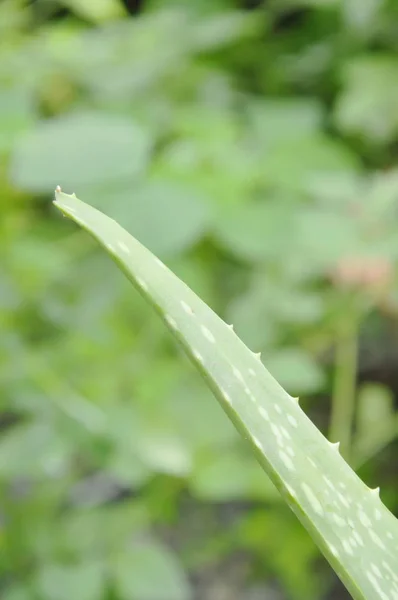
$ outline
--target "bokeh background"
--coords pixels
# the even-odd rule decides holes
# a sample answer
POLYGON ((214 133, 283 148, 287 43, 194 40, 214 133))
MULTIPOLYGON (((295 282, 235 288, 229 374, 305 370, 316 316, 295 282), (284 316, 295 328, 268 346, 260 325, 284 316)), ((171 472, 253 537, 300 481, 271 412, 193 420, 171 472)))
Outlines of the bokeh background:
POLYGON ((394 0, 4 0, 0 2, 0 591, 2 600, 333 600, 349 598, 324 559, 278 495, 205 386, 157 318, 90 238, 58 214, 50 202, 56 184, 114 217, 162 259, 238 332, 292 395, 301 395, 304 410, 325 434, 343 441, 343 453, 370 487, 380 486, 382 499, 392 512, 398 513, 397 411, 398 373, 398 287, 395 267, 398 255, 398 6, 394 0))

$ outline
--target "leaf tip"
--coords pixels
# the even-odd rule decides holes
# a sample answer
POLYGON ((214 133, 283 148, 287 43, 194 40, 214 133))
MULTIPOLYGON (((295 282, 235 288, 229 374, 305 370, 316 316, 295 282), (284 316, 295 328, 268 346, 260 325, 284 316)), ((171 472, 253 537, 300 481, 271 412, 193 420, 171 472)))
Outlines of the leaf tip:
POLYGON ((230 329, 232 331, 234 331, 234 325, 232 324, 226 324, 229 330, 230 329))
POLYGON ((380 487, 377 487, 373 489, 371 488, 369 488, 369 492, 373 495, 372 496, 380 498, 380 487))
POLYGON ((253 352, 253 356, 258 360, 261 361, 261 352, 253 352))

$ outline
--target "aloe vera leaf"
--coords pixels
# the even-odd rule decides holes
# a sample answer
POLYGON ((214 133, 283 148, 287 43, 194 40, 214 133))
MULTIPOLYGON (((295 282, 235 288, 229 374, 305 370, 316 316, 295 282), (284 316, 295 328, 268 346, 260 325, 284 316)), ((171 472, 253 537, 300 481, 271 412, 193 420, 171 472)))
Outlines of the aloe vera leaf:
POLYGON ((201 374, 240 433, 251 443, 258 460, 290 507, 306 528, 354 599, 398 600, 398 521, 381 502, 378 489, 372 491, 363 483, 340 455, 338 445, 329 442, 302 411, 297 400, 289 395, 265 369, 258 354, 253 353, 236 335, 232 327, 226 324, 157 258, 114 221, 99 211, 57 188, 54 203, 61 211, 88 232, 101 244, 139 291, 156 310, 201 374))

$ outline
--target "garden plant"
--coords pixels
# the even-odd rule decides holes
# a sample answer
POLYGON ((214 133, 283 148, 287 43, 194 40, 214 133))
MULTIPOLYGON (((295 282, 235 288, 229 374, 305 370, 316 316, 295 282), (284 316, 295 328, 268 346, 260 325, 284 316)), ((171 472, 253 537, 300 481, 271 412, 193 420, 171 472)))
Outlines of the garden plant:
POLYGON ((182 345, 241 434, 250 441, 259 461, 287 502, 311 534, 354 598, 361 600, 382 599, 398 599, 398 522, 380 501, 379 488, 370 489, 362 482, 339 454, 339 442, 329 442, 308 419, 299 406, 298 399, 291 396, 275 381, 262 364, 260 354, 249 350, 236 335, 232 325, 227 325, 157 258, 110 218, 71 195, 65 194, 57 187, 55 205, 98 240, 122 270, 160 315, 175 337, 182 345))

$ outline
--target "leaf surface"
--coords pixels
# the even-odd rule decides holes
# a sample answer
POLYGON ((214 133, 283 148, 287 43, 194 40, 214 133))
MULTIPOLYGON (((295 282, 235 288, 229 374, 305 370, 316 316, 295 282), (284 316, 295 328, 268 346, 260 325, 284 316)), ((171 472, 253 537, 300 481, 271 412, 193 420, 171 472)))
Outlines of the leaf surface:
POLYGON ((303 524, 355 599, 398 600, 398 521, 381 502, 378 490, 371 490, 363 483, 340 455, 337 444, 330 443, 314 425, 301 409, 297 400, 289 395, 264 367, 259 356, 251 351, 224 322, 158 259, 113 220, 75 197, 63 193, 57 188, 55 206, 93 236, 104 248, 157 312, 191 359, 240 433, 251 443, 258 460, 288 504, 303 524))

